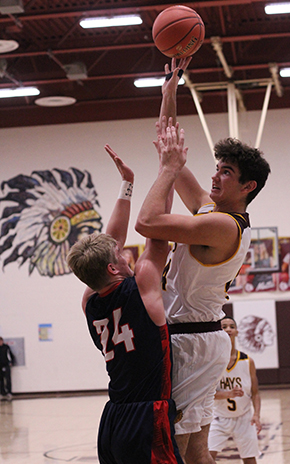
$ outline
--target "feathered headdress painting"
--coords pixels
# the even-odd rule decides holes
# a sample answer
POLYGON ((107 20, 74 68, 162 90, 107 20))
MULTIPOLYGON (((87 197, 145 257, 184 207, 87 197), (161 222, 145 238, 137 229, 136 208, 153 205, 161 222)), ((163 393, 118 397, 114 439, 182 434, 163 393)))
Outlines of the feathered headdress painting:
POLYGON ((21 174, 1 183, 2 196, 0 200, 2 211, 0 218, 0 255, 3 261, 3 270, 9 263, 18 262, 21 267, 27 260, 29 263, 29 276, 36 267, 40 275, 50 277, 67 274, 71 272, 66 262, 66 256, 71 246, 84 235, 102 231, 102 218, 97 210, 100 206, 97 198, 97 194, 90 173, 73 168, 65 170, 55 168, 51 170, 35 171, 29 176, 21 174))

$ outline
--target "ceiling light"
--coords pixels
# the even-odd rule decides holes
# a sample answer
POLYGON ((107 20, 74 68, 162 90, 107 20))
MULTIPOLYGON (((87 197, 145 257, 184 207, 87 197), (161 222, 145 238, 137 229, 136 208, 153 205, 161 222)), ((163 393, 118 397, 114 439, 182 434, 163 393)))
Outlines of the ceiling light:
POLYGON ((0 43, 0 54, 10 52, 16 50, 19 46, 18 42, 17 42, 13 40, 2 40, 1 38, 0 43))
MULTIPOLYGON (((162 86, 165 80, 165 78, 163 77, 161 78, 143 78, 137 79, 134 81, 134 85, 139 88, 153 87, 162 86)), ((183 78, 181 78, 178 83, 178 85, 183 85, 185 82, 183 78)))
POLYGON ((22 13, 24 12, 23 1, 21 0, 0 0, 0 13, 3 14, 17 14, 22 13))
POLYGON ((98 28, 118 26, 137 25, 142 23, 142 18, 138 15, 122 15, 124 16, 106 17, 94 17, 82 19, 79 24, 84 28, 98 28))
POLYGON ((281 68, 280 72, 280 76, 283 77, 290 77, 290 67, 286 68, 281 68))
POLYGON ((271 14, 281 14, 290 13, 290 2, 285 3, 285 2, 283 3, 277 3, 269 4, 265 6, 265 13, 270 15, 271 14))
POLYGON ((36 99, 34 102, 36 105, 46 107, 59 107, 73 105, 76 101, 76 99, 72 97, 58 96, 52 96, 48 97, 45 97, 36 99))
POLYGON ((40 92, 37 88, 33 87, 19 87, 14 89, 8 88, 4 89, 0 89, 0 98, 10 98, 14 97, 33 96, 38 95, 41 93, 40 92))

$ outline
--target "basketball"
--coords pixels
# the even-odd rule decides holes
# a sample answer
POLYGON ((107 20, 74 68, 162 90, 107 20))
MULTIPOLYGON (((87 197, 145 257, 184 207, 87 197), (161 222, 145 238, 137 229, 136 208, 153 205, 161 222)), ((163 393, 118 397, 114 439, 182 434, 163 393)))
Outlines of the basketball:
POLYGON ((157 48, 165 55, 171 58, 184 58, 192 55, 198 51, 203 42, 205 34, 205 29, 203 21, 196 11, 186 6, 180 5, 175 5, 163 10, 156 18, 153 24, 152 31, 153 40, 157 48))

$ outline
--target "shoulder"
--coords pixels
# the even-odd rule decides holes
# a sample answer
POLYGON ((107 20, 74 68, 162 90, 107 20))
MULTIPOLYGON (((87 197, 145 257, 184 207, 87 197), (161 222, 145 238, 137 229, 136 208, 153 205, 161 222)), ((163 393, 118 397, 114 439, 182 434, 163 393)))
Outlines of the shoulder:
POLYGON ((249 358, 249 357, 246 353, 239 351, 239 360, 248 360, 249 358))
POLYGON ((245 229, 250 228, 250 222, 248 213, 244 212, 246 213, 225 213, 232 217, 234 219, 241 230, 242 233, 245 229))

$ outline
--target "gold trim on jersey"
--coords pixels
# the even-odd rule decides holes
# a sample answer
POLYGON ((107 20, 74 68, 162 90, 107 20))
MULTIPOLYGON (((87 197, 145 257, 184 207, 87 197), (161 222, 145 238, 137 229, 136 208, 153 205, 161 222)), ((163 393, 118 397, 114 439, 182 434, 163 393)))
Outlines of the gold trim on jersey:
POLYGON ((245 361, 249 359, 248 356, 244 358, 241 358, 241 353, 238 349, 237 354, 236 360, 232 367, 230 369, 226 368, 226 371, 229 372, 235 368, 239 360, 240 361, 245 361))

